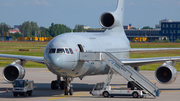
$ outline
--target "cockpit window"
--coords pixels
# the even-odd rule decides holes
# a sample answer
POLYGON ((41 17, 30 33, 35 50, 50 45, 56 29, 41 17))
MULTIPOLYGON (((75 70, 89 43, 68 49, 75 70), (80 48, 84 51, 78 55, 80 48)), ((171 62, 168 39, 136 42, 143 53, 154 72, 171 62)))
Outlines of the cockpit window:
POLYGON ((65 53, 65 52, 64 48, 58 48, 56 53, 65 53))
POLYGON ((67 54, 70 54, 69 50, 67 49, 69 48, 65 48, 67 54))
POLYGON ((74 54, 72 49, 70 48, 56 48, 58 49, 54 48, 52 48, 49 50, 49 54, 55 53, 59 54, 57 53, 62 54, 74 54))
POLYGON ((56 49, 55 48, 51 48, 49 52, 50 53, 55 53, 56 49))
POLYGON ((72 55, 73 53, 73 51, 70 47, 69 50, 72 55))

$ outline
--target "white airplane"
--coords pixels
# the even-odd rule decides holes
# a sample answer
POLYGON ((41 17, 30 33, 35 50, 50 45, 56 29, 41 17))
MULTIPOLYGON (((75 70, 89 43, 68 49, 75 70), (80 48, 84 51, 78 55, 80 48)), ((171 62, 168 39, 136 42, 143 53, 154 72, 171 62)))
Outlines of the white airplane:
MULTIPOLYGON (((65 95, 69 94, 72 95, 72 88, 70 88, 70 84, 73 78, 79 77, 81 79, 86 76, 108 74, 109 70, 108 66, 105 62, 101 61, 79 61, 79 56, 80 52, 109 52, 113 54, 124 64, 133 67, 137 70, 139 65, 140 66, 160 62, 164 62, 164 64, 158 67, 155 74, 157 79, 160 83, 167 84, 174 82, 177 76, 177 71, 174 67, 176 63, 180 61, 180 57, 167 57, 151 58, 129 59, 129 55, 131 51, 164 50, 170 50, 166 48, 134 49, 130 48, 130 43, 124 31, 123 26, 124 1, 124 0, 119 0, 118 3, 117 8, 115 12, 106 12, 101 15, 100 20, 100 25, 107 30, 105 32, 93 33, 68 33, 62 34, 52 39, 47 45, 44 52, 44 57, 24 56, 18 55, 14 55, 0 54, 0 57, 12 58, 17 60, 10 64, 5 67, 3 71, 3 76, 6 81, 12 82, 16 79, 22 79, 25 75, 25 70, 23 67, 27 61, 31 61, 43 64, 45 64, 49 70, 57 76, 57 80, 51 82, 51 89, 58 89, 59 86, 63 90, 65 86, 65 95), (60 80, 62 76, 63 80, 60 80)), ((174 47, 170 49, 175 49, 174 47)))

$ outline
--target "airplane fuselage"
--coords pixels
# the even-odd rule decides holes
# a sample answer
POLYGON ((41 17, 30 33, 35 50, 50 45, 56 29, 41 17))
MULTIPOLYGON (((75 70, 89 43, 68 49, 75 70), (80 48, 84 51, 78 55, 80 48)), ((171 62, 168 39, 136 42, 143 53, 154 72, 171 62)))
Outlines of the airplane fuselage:
POLYGON ((105 33, 68 33, 62 34, 56 37, 49 42, 44 52, 44 57, 45 63, 49 70, 55 74, 58 75, 76 77, 82 77, 88 75, 108 74, 109 69, 104 61, 79 61, 79 52, 110 52, 117 55, 116 56, 121 59, 128 58, 129 58, 129 53, 130 45, 129 41, 123 31, 122 33, 114 33, 112 34, 104 32, 105 33))

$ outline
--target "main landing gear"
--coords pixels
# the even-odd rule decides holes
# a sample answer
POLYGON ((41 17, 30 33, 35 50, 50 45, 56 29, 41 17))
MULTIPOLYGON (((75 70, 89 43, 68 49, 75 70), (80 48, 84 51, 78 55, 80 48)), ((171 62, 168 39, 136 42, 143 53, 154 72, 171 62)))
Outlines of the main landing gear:
POLYGON ((51 82, 51 89, 54 90, 59 89, 59 86, 62 91, 65 87, 65 82, 63 80, 62 82, 60 76, 57 76, 57 80, 51 82))
POLYGON ((59 89, 59 86, 61 90, 64 90, 64 95, 68 95, 69 92, 69 95, 73 95, 73 88, 72 90, 71 86, 72 88, 71 81, 74 79, 70 77, 66 77, 62 78, 65 80, 63 81, 61 81, 61 77, 59 76, 57 76, 57 80, 51 82, 51 89, 54 90, 59 89))

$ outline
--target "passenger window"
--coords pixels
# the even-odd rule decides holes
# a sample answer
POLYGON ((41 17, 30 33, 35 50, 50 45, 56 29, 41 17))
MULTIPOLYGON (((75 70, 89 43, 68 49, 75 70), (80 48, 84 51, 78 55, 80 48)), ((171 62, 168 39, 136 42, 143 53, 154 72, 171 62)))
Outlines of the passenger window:
POLYGON ((58 48, 56 53, 65 53, 65 50, 63 48, 59 48, 59 50, 58 48))
POLYGON ((51 48, 49 52, 50 53, 55 53, 56 49, 55 48, 51 48))
POLYGON ((66 48, 65 47, 66 53, 70 54, 68 49, 66 48))
POLYGON ((70 47, 69 50, 72 55, 73 53, 73 51, 70 47))

